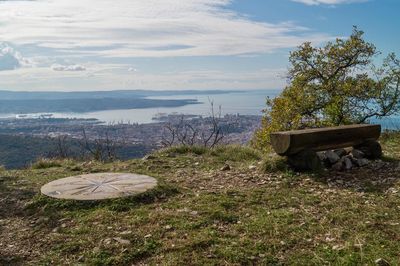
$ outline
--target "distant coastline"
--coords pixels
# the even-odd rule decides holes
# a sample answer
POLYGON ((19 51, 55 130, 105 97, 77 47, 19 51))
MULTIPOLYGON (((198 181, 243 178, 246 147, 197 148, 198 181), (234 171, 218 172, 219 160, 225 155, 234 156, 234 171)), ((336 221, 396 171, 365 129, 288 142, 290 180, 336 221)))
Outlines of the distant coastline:
POLYGON ((53 118, 70 118, 87 119, 94 118, 106 124, 111 123, 135 123, 144 124, 154 122, 153 118, 160 113, 171 114, 176 113, 188 115, 199 115, 208 116, 210 112, 210 102, 214 103, 215 109, 221 106, 223 114, 261 115, 261 111, 265 106, 265 100, 267 96, 274 97, 279 94, 280 90, 249 90, 245 91, 229 90, 207 90, 197 91, 193 90, 179 91, 144 91, 140 90, 124 91, 82 92, 13 92, 0 90, 0 118, 16 118, 22 115, 29 117, 39 117, 43 114, 51 114, 53 118))
POLYGON ((202 104, 196 99, 190 99, 194 95, 212 95, 232 93, 234 91, 211 90, 213 91, 196 91, 192 90, 182 91, 155 91, 133 90, 127 91, 117 90, 115 91, 103 91, 65 92, 28 92, 0 91, 0 114, 15 114, 56 113, 85 113, 101 111, 114 110, 142 109, 147 108, 170 108, 179 107, 187 105, 202 104), (154 99, 151 97, 169 97, 171 96, 187 96, 183 99, 154 99))
MULTIPOLYGON (((214 108, 222 107, 222 114, 261 115, 265 105, 267 97, 273 98, 280 94, 281 90, 269 90, 225 91, 221 90, 205 91, 143 91, 139 90, 125 91, 81 92, 13 92, 0 90, 0 118, 17 118, 17 115, 25 115, 29 118, 37 118, 43 115, 51 114, 52 119, 95 119, 100 123, 106 124, 123 123, 136 123, 140 124, 155 123, 153 118, 162 113, 167 114, 179 114, 208 116, 210 112, 210 101, 214 102, 214 108)), ((380 120, 371 119, 370 123, 379 123, 386 129, 400 129, 400 116, 392 116, 380 120)))
POLYGON ((135 109, 163 107, 178 107, 191 104, 200 104, 197 100, 193 99, 173 100, 163 100, 153 99, 133 98, 129 99, 117 98, 100 98, 98 99, 65 99, 43 100, 39 99, 17 100, 0 100, 0 113, 26 114, 43 113, 63 112, 66 113, 70 112, 73 113, 83 113, 107 110, 126 109, 135 109))

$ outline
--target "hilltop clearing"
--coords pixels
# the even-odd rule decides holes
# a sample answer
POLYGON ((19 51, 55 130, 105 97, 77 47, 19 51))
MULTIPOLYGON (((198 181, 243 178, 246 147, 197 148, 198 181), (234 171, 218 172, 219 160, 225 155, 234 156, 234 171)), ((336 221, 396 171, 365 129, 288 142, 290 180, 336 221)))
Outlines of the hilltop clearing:
POLYGON ((229 265, 252 264, 321 265, 328 264, 339 265, 374 264, 376 260, 398 264, 400 245, 400 167, 400 139, 398 133, 384 135, 381 140, 385 153, 384 160, 373 162, 369 166, 345 172, 295 173, 286 168, 282 160, 271 155, 267 158, 249 148, 237 146, 227 146, 209 150, 197 147, 179 147, 157 152, 143 159, 105 164, 95 162, 51 161, 41 160, 27 170, 0 171, 0 264, 48 264, 57 265, 70 264, 101 265, 161 264, 166 265, 229 265), (129 198, 99 202, 80 202, 55 200, 39 194, 40 187, 48 181, 81 173, 109 172, 132 172, 154 176, 159 182, 159 187, 145 194, 129 198))

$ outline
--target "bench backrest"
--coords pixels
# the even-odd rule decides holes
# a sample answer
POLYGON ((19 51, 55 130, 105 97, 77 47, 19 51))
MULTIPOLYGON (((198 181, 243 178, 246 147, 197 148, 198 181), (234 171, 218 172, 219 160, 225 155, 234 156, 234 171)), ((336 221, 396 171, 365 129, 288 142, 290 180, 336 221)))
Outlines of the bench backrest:
POLYGON ((354 146, 362 144, 367 140, 373 139, 376 140, 380 137, 381 131, 381 125, 364 125, 355 125, 332 127, 326 128, 310 129, 290 131, 276 132, 271 134, 271 143, 276 153, 280 155, 292 155, 306 149, 311 149, 315 151, 319 151, 354 146))

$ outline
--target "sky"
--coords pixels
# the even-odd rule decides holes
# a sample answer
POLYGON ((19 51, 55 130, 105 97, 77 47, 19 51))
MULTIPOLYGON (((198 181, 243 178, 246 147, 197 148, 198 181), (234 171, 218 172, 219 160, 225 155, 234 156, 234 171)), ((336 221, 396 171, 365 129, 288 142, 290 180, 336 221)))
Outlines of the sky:
POLYGON ((353 25, 364 31, 366 40, 374 43, 383 54, 394 52, 400 56, 400 29, 400 0, 117 0, 0 0, 0 89, 19 91, 74 91, 143 89, 154 90, 178 90, 193 89, 203 90, 226 89, 231 90, 280 89, 286 85, 285 74, 288 68, 288 53, 307 40, 319 46, 338 37, 345 38, 350 36, 353 25))

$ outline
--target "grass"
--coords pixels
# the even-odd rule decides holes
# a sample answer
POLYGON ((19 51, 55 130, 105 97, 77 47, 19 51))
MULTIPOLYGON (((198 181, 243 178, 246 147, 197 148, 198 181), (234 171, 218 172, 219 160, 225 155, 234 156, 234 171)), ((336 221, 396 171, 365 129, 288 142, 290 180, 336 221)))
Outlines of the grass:
POLYGON ((45 169, 55 167, 61 167, 62 165, 60 161, 59 160, 55 160, 44 158, 40 158, 34 163, 33 163, 31 167, 34 169, 45 169))
POLYGON ((400 150, 398 135, 390 134, 382 138, 386 158, 390 159, 383 162, 384 166, 378 172, 373 166, 341 173, 326 172, 316 175, 309 173, 296 173, 290 170, 279 157, 264 156, 252 149, 238 146, 219 147, 213 150, 196 147, 175 147, 155 153, 146 160, 138 160, 110 163, 63 161, 39 163, 30 168, 16 171, 0 171, 0 260, 0 264, 55 265, 130 265, 134 264, 165 265, 374 265, 375 260, 382 258, 394 265, 399 264, 400 236, 400 175, 398 170, 400 150), (159 187, 144 194, 128 198, 95 202, 60 201, 40 195, 40 187, 48 181, 72 175, 102 171, 129 172, 152 175, 159 180, 159 187), (231 170, 227 171, 220 170, 225 163, 229 163, 231 170))
POLYGON ((289 166, 288 168, 287 160, 284 158, 278 156, 272 155, 274 156, 271 156, 264 158, 261 165, 261 169, 265 172, 270 173, 283 172, 290 171, 289 166))
POLYGON ((249 147, 236 145, 231 145, 227 146, 218 146, 213 149, 209 149, 205 147, 201 146, 177 146, 165 149, 160 152, 162 153, 182 155, 190 154, 195 155, 201 155, 210 156, 214 159, 223 162, 230 161, 237 162, 241 162, 256 161, 260 160, 263 156, 260 152, 249 147))

